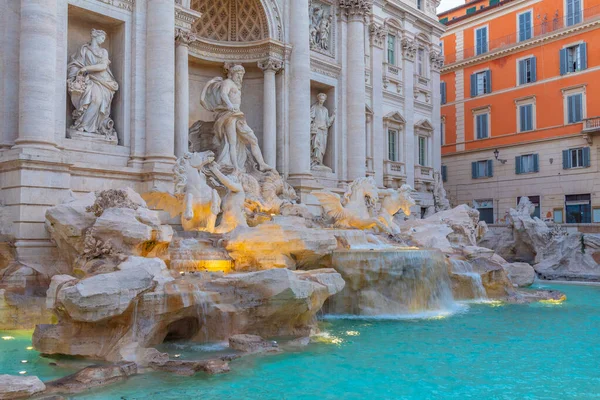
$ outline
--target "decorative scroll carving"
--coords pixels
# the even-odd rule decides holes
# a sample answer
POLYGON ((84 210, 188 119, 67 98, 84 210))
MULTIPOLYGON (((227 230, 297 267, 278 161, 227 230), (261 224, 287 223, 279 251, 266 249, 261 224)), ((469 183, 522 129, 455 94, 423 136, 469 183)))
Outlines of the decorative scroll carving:
POLYGON ((188 46, 190 43, 194 42, 197 38, 197 36, 192 32, 177 28, 175 32, 175 39, 177 44, 188 46))
POLYGON ((442 54, 438 52, 431 51, 429 54, 430 64, 432 69, 436 71, 438 71, 443 67, 444 63, 444 58, 442 54))
POLYGON ((415 42, 409 38, 403 37, 401 41, 401 43, 403 51, 403 56, 407 59, 414 62, 416 54, 417 50, 417 46, 415 42))
POLYGON ((339 0, 339 5, 340 11, 344 13, 347 17, 352 18, 352 17, 359 18, 363 18, 369 15, 372 10, 373 0, 339 0))
POLYGON ((283 67, 283 62, 279 60, 272 58, 268 58, 268 59, 261 61, 258 62, 258 66, 261 70, 265 71, 270 70, 274 71, 276 73, 280 71, 283 67))
POLYGON ((387 33, 385 28, 383 25, 375 23, 371 23, 369 27, 369 31, 371 40, 371 44, 376 47, 383 48, 384 46, 385 40, 387 33))

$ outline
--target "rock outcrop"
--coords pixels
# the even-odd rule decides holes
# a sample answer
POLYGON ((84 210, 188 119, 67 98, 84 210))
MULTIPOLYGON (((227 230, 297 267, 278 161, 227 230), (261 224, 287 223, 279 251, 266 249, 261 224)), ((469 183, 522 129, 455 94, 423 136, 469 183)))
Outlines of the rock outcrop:
POLYGON ((535 277, 535 271, 533 267, 529 264, 516 262, 517 263, 510 263, 503 266, 507 273, 510 280, 515 286, 520 287, 525 287, 530 286, 534 283, 535 277))
POLYGON ((173 234, 172 227, 162 224, 156 211, 149 210, 141 197, 131 189, 112 190, 90 193, 78 198, 74 198, 65 203, 48 209, 46 213, 46 226, 52 238, 58 247, 60 252, 77 276, 111 271, 115 265, 128 256, 151 256, 164 254, 173 234))
POLYGON ((534 207, 527 197, 522 197, 517 209, 510 209, 507 216, 507 228, 495 233, 490 231, 480 244, 494 250, 502 257, 511 262, 526 262, 532 264, 538 276, 548 279, 600 280, 600 235, 577 232, 568 232, 557 226, 549 226, 538 218, 532 218, 534 207))
POLYGON ((43 391, 47 388, 40 379, 34 376, 22 376, 0 375, 0 399, 2 400, 27 398, 43 391))
POLYGON ((229 347, 236 350, 246 353, 263 353, 278 352, 280 351, 279 347, 276 342, 272 341, 265 341, 262 337, 255 335, 241 334, 237 334, 239 335, 234 335, 229 338, 229 347))
POLYGON ((134 361, 143 365, 156 362, 159 355, 145 354, 144 349, 169 340, 190 339, 196 341, 223 340, 235 334, 244 333, 266 336, 306 336, 316 328, 316 314, 328 297, 342 290, 345 281, 332 269, 293 272, 287 269, 274 269, 240 274, 196 273, 173 277, 160 259, 131 257, 117 266, 117 271, 77 280, 73 277, 55 276, 48 295, 50 304, 59 320, 58 325, 38 325, 34 333, 33 342, 36 349, 45 354, 66 354, 113 361, 134 361))
POLYGON ((116 383, 124 380, 138 372, 137 365, 132 362, 124 362, 112 365, 95 365, 87 367, 73 374, 48 382, 46 386, 47 388, 44 394, 53 394, 57 393, 66 394, 73 394, 116 383))
POLYGON ((320 266, 328 266, 322 262, 337 248, 337 241, 331 230, 309 228, 305 219, 298 217, 291 217, 275 216, 272 221, 261 224, 253 228, 240 228, 234 231, 228 239, 225 247, 234 261, 236 270, 254 270, 274 268, 285 268, 294 269, 309 265, 313 267, 320 266))

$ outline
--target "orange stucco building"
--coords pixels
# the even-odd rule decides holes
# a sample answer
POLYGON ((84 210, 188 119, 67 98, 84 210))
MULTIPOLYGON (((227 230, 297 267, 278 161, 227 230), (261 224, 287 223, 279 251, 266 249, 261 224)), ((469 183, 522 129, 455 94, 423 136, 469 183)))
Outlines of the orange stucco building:
POLYGON ((475 0, 437 15, 447 27, 441 43, 445 64, 441 72, 442 108, 442 170, 451 202, 471 204, 480 210, 482 218, 490 223, 502 222, 508 208, 515 207, 520 196, 528 196, 537 205, 536 215, 543 219, 563 223, 585 223, 600 222, 600 139, 596 138, 600 131, 600 0, 475 0))

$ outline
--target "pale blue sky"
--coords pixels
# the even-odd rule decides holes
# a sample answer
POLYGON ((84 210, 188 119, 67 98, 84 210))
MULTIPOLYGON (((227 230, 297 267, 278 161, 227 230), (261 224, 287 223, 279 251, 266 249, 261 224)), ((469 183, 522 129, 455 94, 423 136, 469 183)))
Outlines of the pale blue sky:
POLYGON ((442 0, 440 5, 437 9, 438 14, 439 13, 458 6, 463 4, 466 2, 463 0, 442 0))

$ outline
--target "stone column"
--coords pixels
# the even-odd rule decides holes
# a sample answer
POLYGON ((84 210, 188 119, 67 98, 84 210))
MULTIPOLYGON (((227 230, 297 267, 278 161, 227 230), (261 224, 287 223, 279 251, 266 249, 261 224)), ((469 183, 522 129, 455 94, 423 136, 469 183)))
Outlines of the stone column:
POLYGON ((386 133, 383 129, 383 52, 386 35, 384 27, 380 24, 372 23, 369 28, 371 49, 372 53, 371 58, 372 84, 373 96, 372 94, 373 124, 373 138, 372 149, 375 176, 376 182, 378 186, 383 186, 383 181, 386 133))
POLYGON ((309 5, 308 0, 294 0, 289 3, 291 19, 289 32, 290 42, 293 48, 290 58, 289 103, 289 174, 292 179, 310 178, 310 56, 309 33, 309 5))
POLYGON ((174 162, 174 126, 175 114, 174 109, 175 83, 175 50, 174 46, 175 22, 174 4, 173 0, 147 0, 146 43, 146 127, 145 132, 146 146, 145 163, 170 164, 174 162))
POLYGON ((50 149, 56 149, 55 136, 55 104, 57 37, 57 0, 29 0, 21 2, 20 37, 19 78, 19 130, 18 137, 15 141, 16 148, 31 147, 50 149))
POLYGON ((197 38, 193 33, 179 29, 177 28, 175 38, 176 43, 175 56, 175 138, 174 144, 175 148, 175 156, 179 157, 185 154, 188 150, 189 118, 189 79, 188 56, 189 50, 187 46, 197 38))
POLYGON ((270 58, 258 63, 258 67, 263 70, 264 74, 263 101, 263 146, 262 150, 265 162, 272 167, 276 167, 277 141, 277 101, 276 78, 276 74, 282 67, 281 61, 270 58))
POLYGON ((348 135, 347 148, 348 180, 353 180, 366 175, 366 153, 365 149, 366 135, 365 131, 366 127, 365 102, 366 98, 365 77, 365 17, 371 12, 372 0, 339 0, 340 9, 347 16, 347 44, 348 42, 346 79, 347 91, 347 129, 348 135))
POLYGON ((443 57, 438 52, 431 52, 430 55, 431 75, 432 93, 433 93, 432 100, 433 108, 432 123, 434 128, 432 144, 433 146, 431 165, 435 171, 441 171, 441 121, 441 103, 440 80, 440 70, 443 65, 443 57))
POLYGON ((404 110, 405 114, 406 124, 404 131, 405 139, 405 149, 404 154, 407 179, 406 183, 414 187, 415 179, 415 164, 417 161, 415 155, 417 151, 415 137, 414 126, 415 122, 414 111, 414 65, 417 48, 413 40, 406 37, 401 40, 402 48, 402 53, 404 61, 404 87, 403 89, 405 101, 405 106, 404 110))

